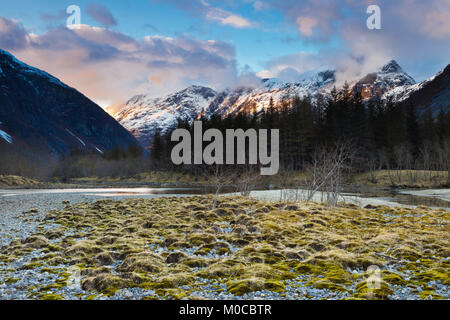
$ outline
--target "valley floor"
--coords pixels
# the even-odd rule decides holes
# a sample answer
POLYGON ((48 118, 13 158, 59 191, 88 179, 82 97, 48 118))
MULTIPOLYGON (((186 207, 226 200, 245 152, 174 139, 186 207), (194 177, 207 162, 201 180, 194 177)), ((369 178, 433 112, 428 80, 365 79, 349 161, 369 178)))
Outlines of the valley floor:
POLYGON ((29 209, 21 215, 21 223, 33 223, 34 227, 24 236, 11 232, 9 242, 0 249, 0 299, 275 299, 449 299, 450 245, 448 236, 450 213, 444 209, 369 206, 363 209, 352 204, 332 207, 316 203, 279 204, 235 196, 221 196, 216 210, 211 210, 213 199, 209 196, 165 197, 149 199, 99 200, 88 198, 82 203, 56 202, 47 214, 39 208, 29 209))

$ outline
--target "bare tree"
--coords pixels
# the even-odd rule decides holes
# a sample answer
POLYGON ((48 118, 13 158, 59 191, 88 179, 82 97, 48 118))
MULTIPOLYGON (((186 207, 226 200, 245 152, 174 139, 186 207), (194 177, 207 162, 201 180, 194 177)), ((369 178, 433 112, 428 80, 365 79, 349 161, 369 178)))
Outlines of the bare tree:
POLYGON ((209 180, 213 176, 215 190, 214 199, 212 207, 212 210, 216 209, 217 205, 218 197, 223 188, 227 186, 233 185, 237 178, 238 172, 230 166, 223 165, 219 164, 212 165, 208 165, 202 166, 203 171, 203 175, 209 180))
POLYGON ((244 166, 240 169, 238 174, 237 174, 235 183, 236 187, 236 191, 240 193, 243 197, 249 197, 251 192, 255 189, 257 185, 261 178, 260 171, 258 166, 252 165, 247 165, 249 166, 244 166))
POLYGON ((337 205, 340 195, 342 186, 345 176, 345 172, 350 169, 350 165, 356 154, 356 147, 350 142, 340 142, 335 144, 332 148, 323 147, 318 149, 314 154, 311 165, 308 167, 307 196, 306 200, 311 201, 319 190, 322 195, 321 200, 333 205, 337 205))

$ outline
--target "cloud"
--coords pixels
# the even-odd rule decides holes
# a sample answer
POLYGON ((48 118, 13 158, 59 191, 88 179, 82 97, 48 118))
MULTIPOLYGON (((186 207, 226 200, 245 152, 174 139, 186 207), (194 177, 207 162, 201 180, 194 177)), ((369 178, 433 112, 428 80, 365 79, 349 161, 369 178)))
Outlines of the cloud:
MULTIPOLYGON (((280 10, 284 15, 286 22, 298 29, 298 41, 316 48, 335 48, 327 51, 323 49, 316 55, 319 60, 335 63, 336 68, 342 70, 341 77, 358 77, 369 71, 375 70, 390 59, 396 59, 407 71, 411 70, 412 75, 420 80, 431 76, 449 63, 450 43, 450 0, 398 0, 394 1, 386 0, 371 1, 367 0, 318 0, 312 1, 278 0, 269 2, 272 10, 280 10), (369 16, 366 11, 367 7, 375 3, 381 7, 382 30, 369 30, 366 26, 366 21, 369 16)), ((265 74, 278 74, 283 68, 302 69, 308 66, 304 64, 297 65, 290 63, 292 56, 286 56, 271 60, 266 67, 265 74), (272 66, 276 61, 278 66, 272 66)))
POLYGON ((442 10, 438 7, 433 9, 435 10, 428 12, 425 18, 425 22, 422 27, 422 31, 430 36, 435 38, 444 40, 450 36, 450 10, 449 8, 442 10))
POLYGON ((205 41, 183 36, 175 38, 156 36, 147 36, 139 40, 109 29, 82 25, 77 29, 60 27, 39 35, 27 33, 21 22, 0 18, 0 47, 11 52, 19 59, 33 66, 43 69, 102 105, 116 105, 126 101, 134 95, 146 93, 155 96, 167 94, 193 84, 208 85, 218 90, 231 86, 240 81, 239 71, 236 65, 235 48, 228 43, 213 40, 205 41))
POLYGON ((254 1, 252 4, 253 8, 258 11, 265 9, 269 7, 266 2, 260 1, 254 1))
POLYGON ((266 69, 259 72, 258 75, 263 78, 277 78, 283 81, 290 82, 299 80, 302 76, 321 69, 323 70, 331 68, 336 64, 339 58, 336 56, 330 60, 332 56, 331 54, 327 57, 328 54, 324 52, 318 53, 301 52, 278 57, 269 60, 266 64, 266 69))
POLYGON ((207 5, 205 15, 206 19, 213 21, 217 21, 221 24, 231 26, 237 28, 245 28, 252 27, 253 23, 246 19, 241 16, 233 14, 227 11, 207 5))
POLYGON ((106 28, 114 26, 117 26, 118 24, 116 20, 108 8, 100 4, 95 3, 97 4, 92 4, 87 7, 86 12, 96 21, 106 28))
POLYGON ((42 20, 50 23, 55 23, 53 22, 60 23, 66 20, 68 16, 66 12, 66 10, 59 10, 56 14, 48 13, 43 13, 41 14, 41 18, 42 20))
POLYGON ((28 38, 28 34, 24 27, 17 22, 19 21, 7 19, 0 17, 0 48, 20 49, 25 46, 28 38))
POLYGON ((230 26, 236 28, 247 28, 254 27, 258 24, 242 16, 220 8, 211 5, 205 0, 170 0, 173 4, 178 6, 194 15, 210 21, 215 21, 222 25, 226 26, 230 26))
POLYGON ((313 35, 313 27, 317 26, 318 22, 316 19, 309 17, 305 17, 299 16, 296 21, 299 27, 299 31, 301 34, 309 37, 313 35))

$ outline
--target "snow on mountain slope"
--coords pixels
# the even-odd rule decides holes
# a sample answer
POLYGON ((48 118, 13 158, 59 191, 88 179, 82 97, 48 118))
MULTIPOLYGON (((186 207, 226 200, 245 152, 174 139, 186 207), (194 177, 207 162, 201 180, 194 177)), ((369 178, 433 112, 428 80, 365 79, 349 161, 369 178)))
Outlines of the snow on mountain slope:
POLYGON ((145 146, 149 146, 152 142, 152 138, 156 130, 160 130, 162 134, 166 133, 176 125, 178 117, 184 120, 192 121, 205 109, 209 106, 210 102, 215 98, 217 94, 213 89, 200 86, 192 86, 183 90, 162 98, 151 98, 145 95, 139 95, 134 97, 127 102, 125 107, 118 112, 114 116, 124 127, 134 134, 137 139, 145 146))
MULTIPOLYGON (((13 142, 12 137, 4 131, 0 129, 0 138, 4 140, 10 144, 14 143, 13 142)), ((1 120, 0 122, 0 126, 2 124, 1 120)))
POLYGON ((233 90, 227 90, 221 93, 211 104, 207 110, 207 114, 217 113, 223 116, 232 114, 236 114, 245 110, 259 112, 268 107, 272 98, 275 105, 285 99, 290 99, 295 96, 304 97, 309 96, 313 97, 318 93, 326 93, 332 90, 335 83, 335 72, 331 70, 327 70, 316 74, 311 77, 307 77, 293 83, 283 82, 276 79, 264 79, 262 87, 256 88, 240 88, 233 90))
POLYGON ((415 80, 406 73, 402 69, 395 60, 392 60, 376 72, 368 74, 354 85, 354 89, 360 93, 364 99, 367 99, 375 97, 380 98, 399 87, 406 86, 410 86, 416 84, 415 80))
POLYGON ((0 138, 1 138, 10 144, 12 144, 12 137, 8 134, 5 132, 1 130, 0 131, 0 138))
MULTIPOLYGON (((230 89, 217 93, 210 88, 194 86, 162 98, 152 99, 145 95, 136 96, 126 103, 126 107, 113 116, 137 137, 140 142, 147 146, 150 145, 154 132, 158 129, 164 134, 175 126, 178 118, 189 121, 195 119, 203 110, 206 117, 215 114, 222 116, 233 115, 243 112, 258 112, 268 107, 272 98, 275 105, 286 99, 291 99, 295 96, 304 97, 311 97, 313 102, 318 93, 328 95, 336 84, 336 72, 332 69, 313 74, 309 74, 295 82, 284 82, 277 79, 264 79, 259 87, 241 87, 230 89)), ((380 98, 398 88, 412 86, 416 81, 403 71, 396 61, 392 60, 377 71, 368 75, 359 81, 354 81, 350 83, 352 89, 361 93, 366 100, 375 97, 380 98)))
POLYGON ((449 111, 450 105, 450 64, 446 68, 434 76, 420 83, 411 85, 405 85, 397 87, 386 93, 383 97, 383 99, 391 99, 396 102, 405 103, 413 102, 418 107, 420 112, 430 109, 433 115, 437 115, 441 109, 449 111))

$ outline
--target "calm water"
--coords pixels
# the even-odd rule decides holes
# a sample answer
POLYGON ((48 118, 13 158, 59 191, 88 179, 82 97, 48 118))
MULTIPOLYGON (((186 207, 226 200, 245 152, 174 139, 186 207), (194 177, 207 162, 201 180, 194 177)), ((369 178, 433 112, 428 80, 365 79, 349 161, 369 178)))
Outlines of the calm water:
MULTIPOLYGON (((69 189, 32 189, 0 190, 0 202, 7 200, 18 200, 31 197, 37 199, 48 199, 53 197, 60 199, 66 198, 69 200, 81 200, 85 198, 112 198, 116 199, 127 198, 152 198, 166 196, 182 196, 206 194, 214 193, 216 191, 211 188, 149 188, 142 187, 138 188, 91 188, 69 189)), ((416 194, 405 194, 400 191, 372 190, 361 193, 345 193, 346 198, 357 201, 360 199, 365 203, 379 204, 383 201, 390 203, 415 206, 422 205, 433 207, 437 207, 450 208, 450 202, 445 200, 448 197, 436 196, 430 192, 425 196, 416 194)), ((266 199, 277 200, 277 191, 273 190, 261 191, 257 191, 258 195, 272 195, 266 199)), ((437 190, 447 195, 450 194, 450 190, 437 190)), ((225 192, 231 192, 234 190, 225 190, 225 192)), ((422 193, 413 191, 417 193, 422 193)))

